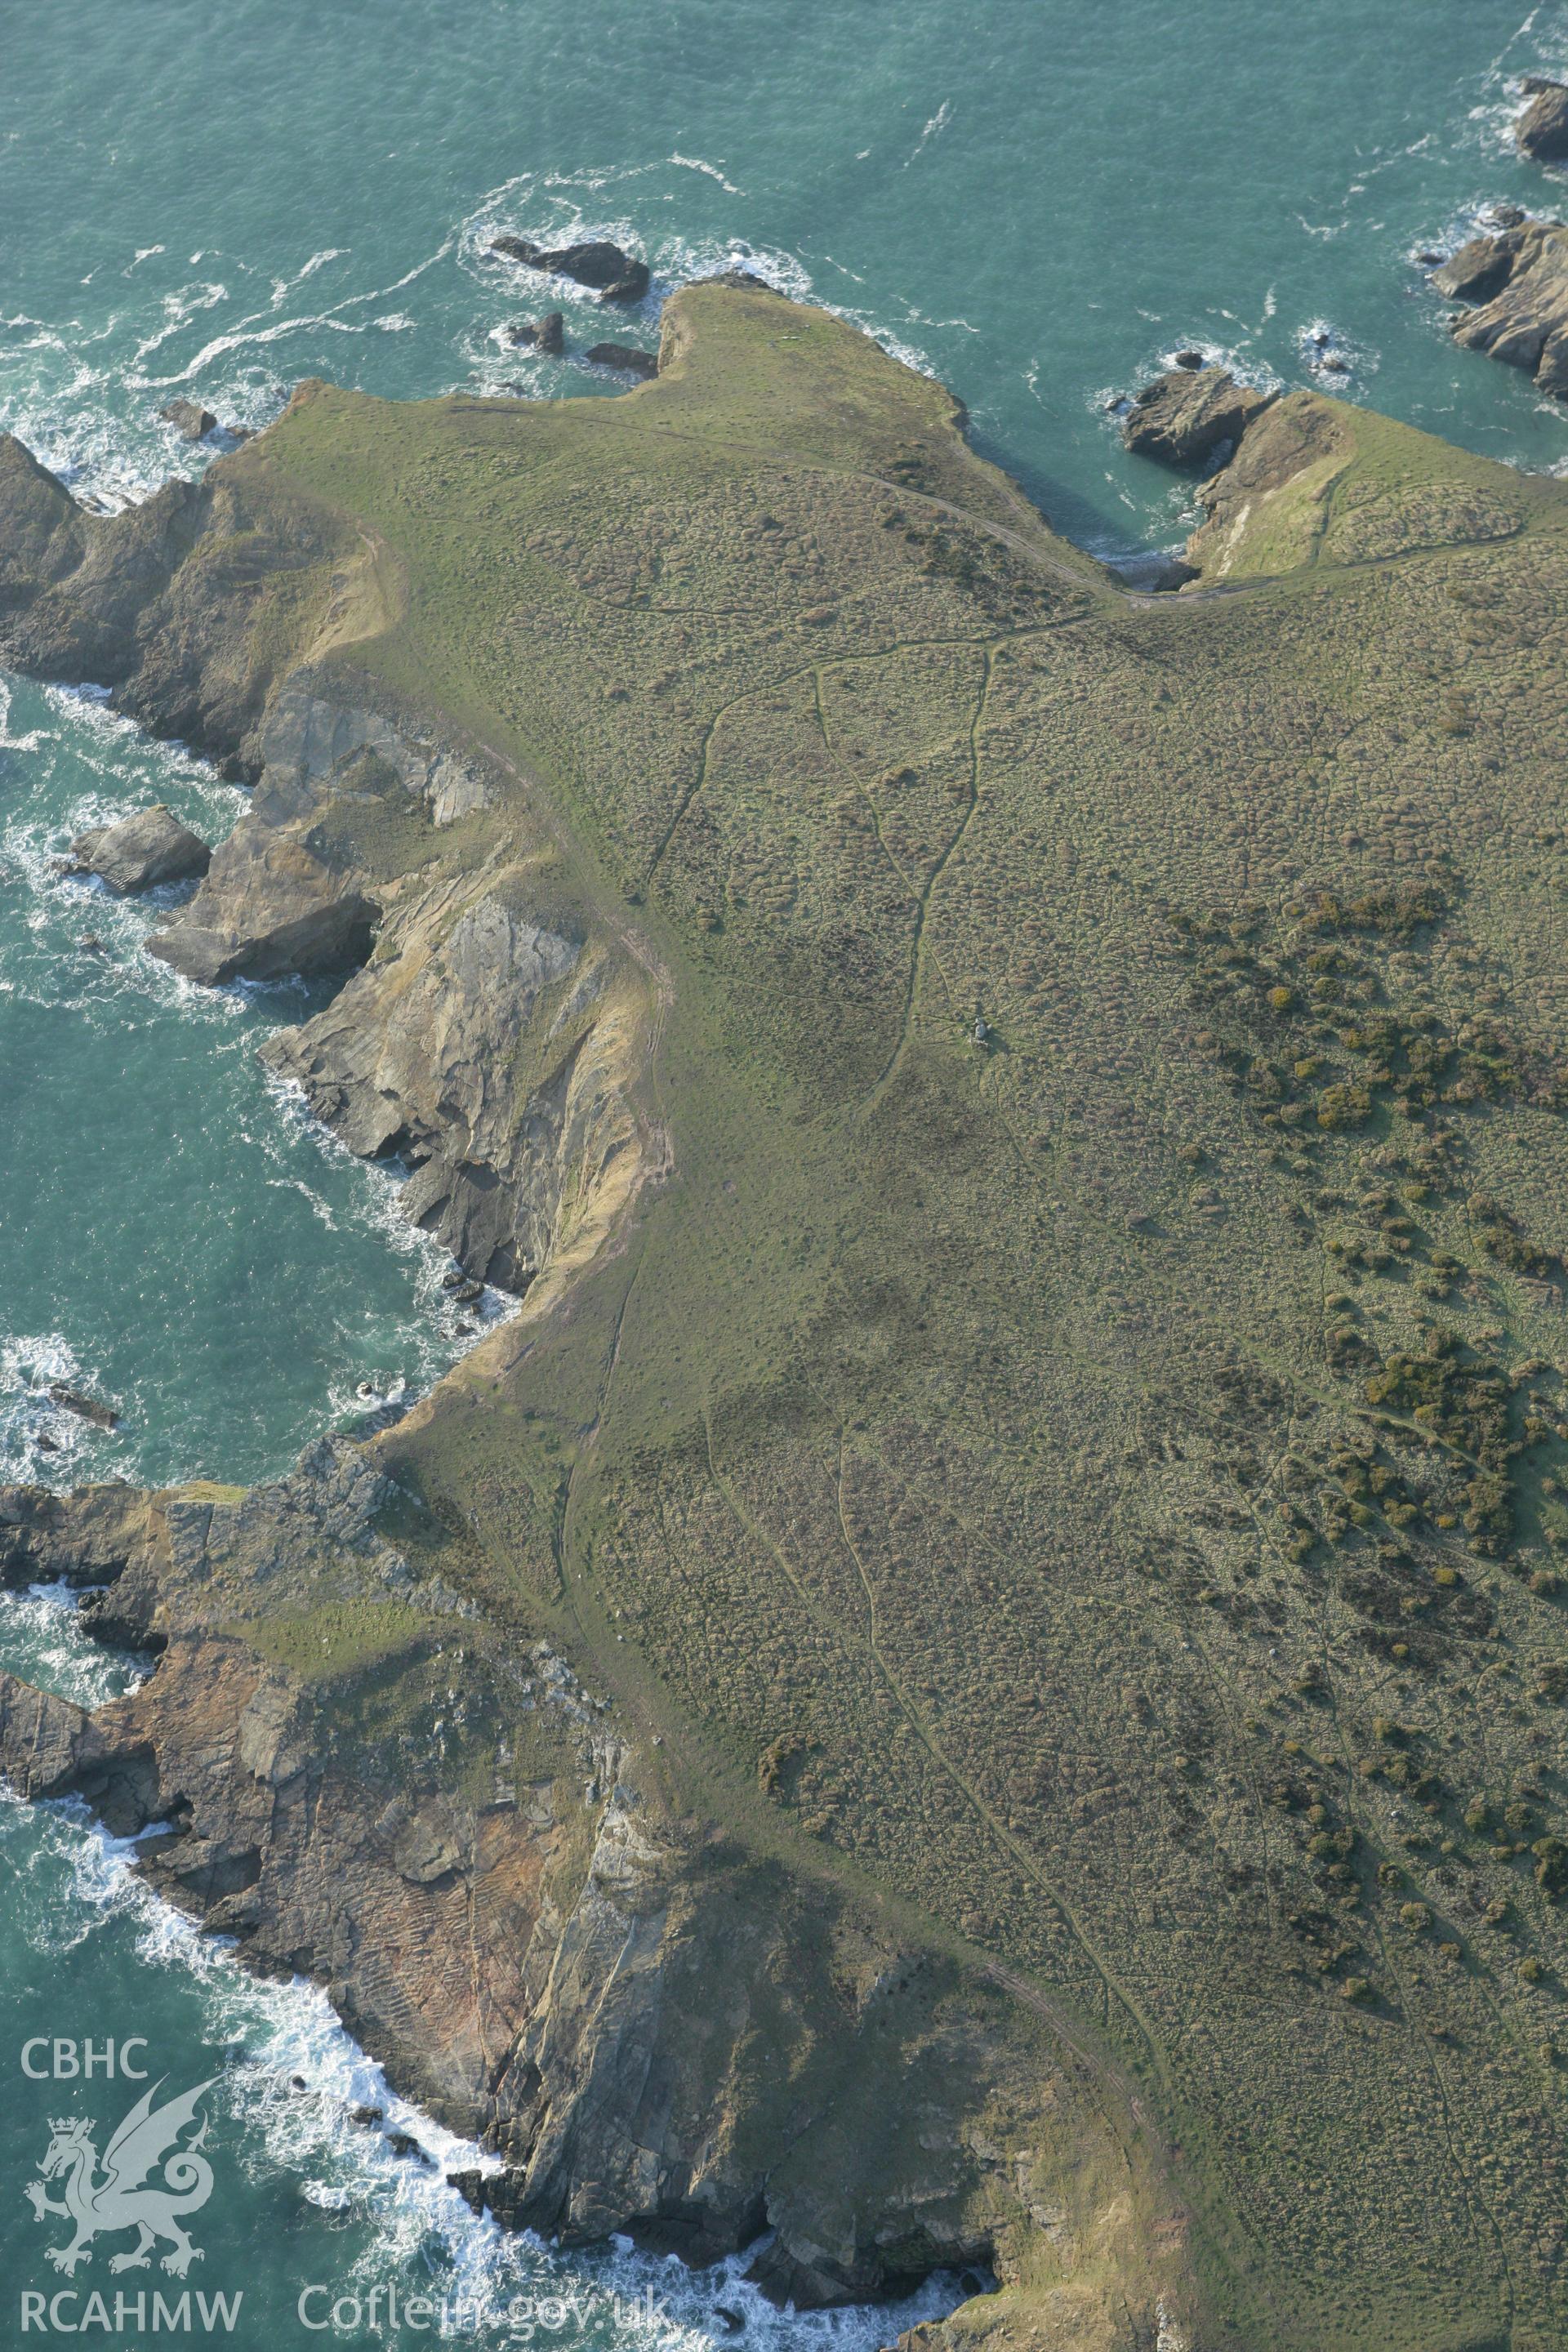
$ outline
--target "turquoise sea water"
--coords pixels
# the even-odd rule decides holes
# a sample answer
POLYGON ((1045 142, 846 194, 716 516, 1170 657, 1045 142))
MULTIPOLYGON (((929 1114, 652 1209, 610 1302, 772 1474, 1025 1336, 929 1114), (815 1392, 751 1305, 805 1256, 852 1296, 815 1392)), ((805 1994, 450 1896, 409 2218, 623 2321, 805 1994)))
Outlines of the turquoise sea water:
MULTIPOLYGON (((319 373, 393 396, 514 385, 539 398, 617 388, 583 364, 507 349, 505 323, 560 304, 575 351, 606 331, 592 300, 488 257, 494 234, 615 236, 653 263, 655 296, 614 331, 652 342, 663 290, 733 260, 847 313, 964 398, 977 436, 1071 532, 1109 555, 1181 536, 1187 490, 1120 448, 1107 402, 1192 343, 1260 381, 1306 381, 1326 350, 1348 363, 1330 387, 1518 465, 1568 466, 1568 415, 1505 368, 1453 350, 1413 253, 1458 241, 1496 201, 1562 209, 1568 188, 1510 151, 1513 78, 1568 67, 1568 4, 1320 0, 1308 11, 1129 0, 1113 11, 1056 1, 679 1, 632 9, 625 0, 78 0, 72 10, 6 10, 0 68, 0 418, 93 502, 112 507, 208 461, 156 419, 171 395, 196 397, 226 422, 263 425, 300 377, 319 373)), ((279 1470, 321 1422, 352 1412, 359 1382, 426 1384, 463 1344, 432 1257, 395 1219, 395 1174, 353 1164, 261 1078, 252 1050, 267 1028, 308 1008, 296 992, 191 992, 137 951, 154 915, 50 871, 71 832, 158 796, 215 838, 242 803, 177 751, 146 745, 92 698, 11 681, 0 731, 0 1476, 258 1477, 279 1470), (99 1433, 47 1404, 50 1379, 95 1391, 122 1409, 116 1431, 99 1433)), ((698 2341, 739 2310, 750 2341, 873 2347, 910 2315, 772 2320, 742 2289, 620 2254, 568 2265, 474 2224, 440 2178, 347 2116, 388 2096, 310 1990, 255 1985, 146 1898, 119 1853, 68 1814, 0 1807, 0 2345, 22 2341, 20 2294, 61 2288, 23 2193, 59 2112, 117 2121, 133 2086, 32 2081, 17 2057, 27 2037, 144 2034, 173 2090, 216 2075, 208 2142, 216 2179, 189 2287, 246 2294, 235 2343, 421 2341, 417 2328, 310 2332, 293 2314, 302 2284, 565 2298, 531 2337, 572 2347, 698 2341)), ((86 1697, 127 1671, 83 1645, 59 1595, 0 1601, 0 1658, 86 1697)), ((161 2340, 114 2315, 113 2291, 174 2285, 156 2271, 110 2279, 103 2256, 73 2284, 109 2290, 106 2344, 161 2340)), ((530 2340, 491 2320, 478 2341, 530 2340)))
MULTIPOLYGON (((160 798, 209 839, 227 832, 245 797, 180 751, 148 741, 94 697, 15 680, 6 687, 0 744, 0 1222, 5 1246, 0 1286, 0 1476, 58 1484, 114 1475, 165 1483, 194 1475, 248 1482, 283 1465, 323 1423, 362 1412, 355 1387, 426 1386, 479 1326, 440 1289, 447 1260, 397 1215, 398 1175, 357 1164, 258 1065, 255 1047, 279 1024, 305 1017, 314 1000, 301 987, 197 989, 142 951, 175 887, 130 901, 56 871, 69 840, 89 824, 160 798), (89 1392, 121 1412, 120 1427, 103 1432, 48 1398, 50 1381, 89 1392)), ((479 1316, 491 1319, 502 1302, 490 1294, 479 1316)))

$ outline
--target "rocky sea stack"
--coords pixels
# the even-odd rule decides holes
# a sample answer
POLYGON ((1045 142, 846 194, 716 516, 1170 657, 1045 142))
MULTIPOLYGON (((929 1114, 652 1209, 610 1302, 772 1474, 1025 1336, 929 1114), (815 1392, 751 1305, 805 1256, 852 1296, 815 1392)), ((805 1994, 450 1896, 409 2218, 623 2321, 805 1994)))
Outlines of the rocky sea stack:
POLYGON ((658 355, 634 346, 607 341, 591 347, 584 355, 590 363, 601 365, 647 380, 658 373, 658 355))
POLYGON ((564 320, 562 311, 552 310, 534 320, 515 322, 507 331, 507 339, 512 346, 519 348, 533 348, 549 356, 560 356, 564 349, 564 320))

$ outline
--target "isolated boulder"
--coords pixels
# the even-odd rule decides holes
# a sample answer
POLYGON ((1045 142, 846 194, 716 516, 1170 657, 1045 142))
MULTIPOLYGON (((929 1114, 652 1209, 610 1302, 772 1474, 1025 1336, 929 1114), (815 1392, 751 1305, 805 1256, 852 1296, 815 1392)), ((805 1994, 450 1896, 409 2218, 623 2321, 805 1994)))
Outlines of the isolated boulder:
POLYGON ((650 274, 647 265, 607 240, 590 240, 559 248, 545 248, 526 238, 507 235, 491 241, 489 251, 533 268, 564 276, 598 292, 604 300, 627 302, 640 301, 649 290, 650 274))
POLYGON ((164 404, 159 411, 160 419, 174 426, 185 440, 197 442, 216 428, 217 420, 214 414, 197 404, 184 398, 176 398, 164 404))
POLYGON ((1212 366, 1195 372, 1181 367, 1159 377, 1139 393, 1123 422, 1122 436, 1126 448, 1172 465, 1189 466, 1206 458, 1224 443, 1237 442, 1248 423, 1270 404, 1273 396, 1240 383, 1226 370, 1212 366))
POLYGON ((1545 163, 1568 162, 1568 85, 1532 76, 1523 86, 1531 101, 1514 126, 1516 141, 1522 152, 1534 160, 1545 163))
POLYGON ((545 314, 537 320, 513 322, 507 330, 508 340, 514 348, 533 348, 545 355, 559 356, 564 349, 564 323, 563 312, 556 310, 545 314))
POLYGON ((655 354, 640 348, 612 342, 605 342, 590 347, 585 355, 589 362, 627 372, 645 380, 657 374, 658 362, 655 354))
POLYGON ((207 845, 181 823, 164 804, 157 803, 113 824, 84 833, 71 844, 77 869, 97 875, 120 895, 132 895, 159 884, 198 877, 206 872, 213 854, 207 845))

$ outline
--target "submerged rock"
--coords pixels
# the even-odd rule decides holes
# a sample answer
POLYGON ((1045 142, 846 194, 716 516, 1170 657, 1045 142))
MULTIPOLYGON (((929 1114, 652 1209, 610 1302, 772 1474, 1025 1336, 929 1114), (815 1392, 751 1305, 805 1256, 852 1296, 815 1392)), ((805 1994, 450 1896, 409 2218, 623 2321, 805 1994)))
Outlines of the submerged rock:
POLYGON ((176 398, 164 404, 159 411, 160 419, 174 426, 185 440, 198 442, 216 428, 217 419, 213 413, 195 402, 183 398, 176 398))
POLYGON ((509 235, 493 240, 489 250, 530 268, 563 276, 598 292, 605 301, 638 302, 647 294, 651 276, 647 265, 607 240, 591 240, 559 248, 544 248, 529 239, 509 235))
POLYGON ((1537 219, 1471 241, 1434 276, 1433 284, 1441 292, 1479 306, 1455 318, 1450 328, 1456 341, 1466 348, 1479 350, 1531 374, 1541 390, 1568 398, 1568 227, 1559 221, 1537 219))
POLYGON ((585 355, 590 362, 633 373, 645 380, 652 378, 658 372, 658 356, 642 349, 613 342, 605 342, 591 347, 585 355))
POLYGON ((1533 160, 1549 163, 1568 161, 1568 86, 1544 78, 1533 77, 1527 79, 1523 86, 1531 101, 1514 126, 1514 134, 1520 150, 1533 160))
POLYGON ((514 348, 532 348, 547 355, 559 356, 564 350, 564 322, 562 311, 552 310, 533 320, 513 322, 507 330, 508 340, 514 348))
POLYGON ((1214 366, 1197 371, 1180 366, 1155 380, 1138 394, 1121 428, 1127 449, 1178 466, 1193 465, 1210 456, 1222 443, 1237 441, 1249 422, 1269 405, 1273 396, 1237 383, 1229 372, 1214 366))
POLYGON ((84 833, 71 844, 76 870, 94 873, 120 895, 132 895, 160 884, 204 875, 211 865, 212 852, 208 845, 180 822, 163 803, 157 803, 113 824, 84 833))

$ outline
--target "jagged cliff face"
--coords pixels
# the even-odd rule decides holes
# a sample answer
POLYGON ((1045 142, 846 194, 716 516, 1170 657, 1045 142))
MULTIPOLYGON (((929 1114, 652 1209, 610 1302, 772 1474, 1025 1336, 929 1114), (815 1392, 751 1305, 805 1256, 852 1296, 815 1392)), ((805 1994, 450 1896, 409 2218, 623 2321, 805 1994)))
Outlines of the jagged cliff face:
POLYGON ((298 675, 279 692, 260 738, 263 764, 251 812, 222 846, 195 897, 150 951, 204 983, 362 965, 327 1011, 269 1043, 263 1056, 356 1153, 399 1156, 415 1171, 403 1206, 477 1277, 522 1291, 582 1219, 599 1220, 611 1192, 621 1206, 648 1148, 628 1099, 647 989, 631 960, 590 933, 568 903, 550 916, 561 886, 541 847, 495 822, 507 797, 504 780, 478 759, 411 740, 381 712, 329 699, 298 675))
POLYGON ((145 1689, 91 1724, 10 1688, 4 1759, 32 1787, 80 1786, 118 1820, 168 1813, 167 1883, 237 1925, 262 1965, 307 1960, 406 2082, 489 2130, 508 2156, 507 2208, 585 2233, 630 2222, 699 2252, 773 2222, 773 2284, 811 2296, 866 2291, 951 2249, 992 2246, 1005 2285, 943 2325, 946 2346, 1545 2347, 1568 2326, 1560 2213, 1563 1637, 1568 997, 1556 917, 1568 494, 1311 394, 1271 403, 1212 485, 1184 594, 1123 597, 963 447, 948 398, 837 322, 743 285, 691 289, 670 307, 659 378, 615 402, 384 404, 313 387, 258 442, 130 518, 96 522, 14 447, 0 453, 0 626, 10 659, 111 682, 122 705, 229 760, 256 797, 156 950, 193 976, 338 966, 339 994, 268 1052, 353 1148, 406 1156, 409 1208, 521 1311, 363 1457, 312 1456, 280 1490, 7 1502, 10 1563, 109 1580, 99 1616, 166 1644, 145 1689))
MULTIPOLYGON (((158 1654, 154 1678, 95 1716, 0 1675, 0 1768, 30 1796, 84 1795, 118 1836, 162 1826, 142 1866, 162 1894, 238 1941, 257 1969, 317 1976, 354 2033, 435 2116, 500 2150, 506 2171, 462 2184, 508 2222, 582 2242, 632 2227, 647 2243, 709 2261, 776 2231, 757 2273, 773 2293, 810 2303, 875 2294, 940 2264, 987 2254, 1019 2191, 983 2192, 1000 2158, 978 2130, 978 2109, 994 2095, 1000 2000, 824 1885, 809 1890, 699 1819, 676 1817, 644 1780, 635 1729, 545 1642, 503 1640, 466 1595, 462 1544, 415 1508, 361 1448, 321 1441, 277 1487, 159 1493, 106 1486, 63 1499, 16 1489, 0 1503, 0 1570, 91 1585, 89 1616, 103 1637, 158 1654), (858 2123, 868 2135, 852 2167, 845 2158, 858 2123)), ((1016 2090, 1037 2081, 1015 2052, 1016 2090)))

